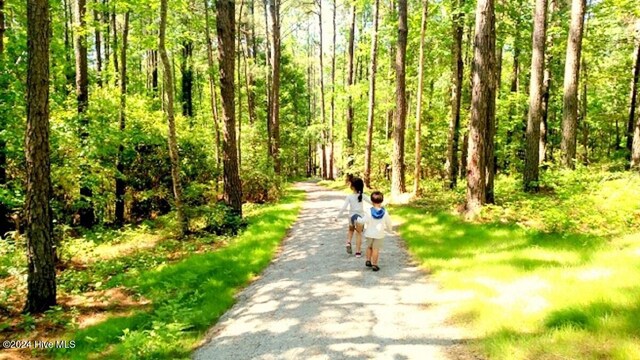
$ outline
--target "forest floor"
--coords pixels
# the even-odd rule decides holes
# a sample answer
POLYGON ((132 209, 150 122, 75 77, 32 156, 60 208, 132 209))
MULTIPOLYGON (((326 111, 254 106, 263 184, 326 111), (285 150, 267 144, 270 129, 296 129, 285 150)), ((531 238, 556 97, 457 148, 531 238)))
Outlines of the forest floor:
POLYGON ((276 258, 260 277, 241 293, 232 309, 222 316, 217 325, 211 329, 207 340, 194 354, 195 359, 236 359, 240 358, 265 359, 285 358, 324 359, 366 359, 370 358, 407 359, 478 359, 477 355, 468 352, 465 342, 469 340, 464 331, 448 322, 453 307, 466 296, 464 292, 443 290, 411 260, 399 237, 387 237, 380 255, 380 272, 374 272, 364 264, 365 260, 345 253, 346 220, 333 221, 346 194, 324 188, 312 183, 300 183, 296 186, 308 193, 300 215, 276 258))

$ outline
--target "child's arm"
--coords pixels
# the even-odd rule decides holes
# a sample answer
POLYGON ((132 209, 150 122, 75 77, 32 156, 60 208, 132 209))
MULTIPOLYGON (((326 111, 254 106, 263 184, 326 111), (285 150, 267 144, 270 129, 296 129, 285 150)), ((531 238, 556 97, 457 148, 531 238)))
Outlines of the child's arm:
POLYGON ((384 218, 383 218, 386 230, 390 233, 397 235, 397 234, 393 229, 393 225, 390 217, 388 213, 385 213, 384 218))
POLYGON ((348 197, 346 197, 342 207, 338 214, 334 218, 335 221, 337 221, 339 217, 341 217, 349 205, 349 201, 348 197))

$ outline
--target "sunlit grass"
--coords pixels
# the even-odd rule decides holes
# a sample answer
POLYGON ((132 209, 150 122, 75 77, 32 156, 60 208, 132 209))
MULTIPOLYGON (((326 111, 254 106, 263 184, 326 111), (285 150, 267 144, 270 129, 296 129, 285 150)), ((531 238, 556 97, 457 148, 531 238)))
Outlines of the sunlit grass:
POLYGON ((135 309, 128 316, 110 318, 98 324, 79 330, 67 337, 76 341, 76 347, 65 351, 61 350, 54 353, 58 358, 80 359, 93 358, 118 359, 167 359, 188 358, 206 330, 233 304, 235 292, 256 276, 271 260, 280 242, 297 217, 304 195, 302 191, 291 191, 278 205, 248 206, 245 210, 250 225, 242 234, 229 240, 227 245, 211 252, 195 254, 175 263, 165 263, 150 267, 143 271, 127 272, 114 276, 110 284, 121 284, 136 295, 150 300, 151 306, 135 309))
MULTIPOLYGON (((574 189, 565 200, 559 195, 535 196, 523 212, 539 206, 542 212, 554 209, 541 209, 555 200, 559 209, 574 208, 572 212, 558 213, 558 221, 569 223, 572 231, 544 232, 516 221, 468 223, 444 209, 425 211, 425 207, 399 207, 391 209, 394 216, 403 223, 398 227, 410 250, 445 289, 459 291, 462 295, 452 321, 471 330, 476 340, 471 343, 491 359, 640 359, 640 286, 637 281, 640 276, 640 234, 628 221, 640 207, 640 195, 636 188, 628 188, 629 179, 585 182, 582 192, 574 189), (607 221, 595 223, 588 211, 589 205, 592 209, 607 221), (624 211, 611 213, 604 209, 616 209, 615 203, 620 203, 624 211), (590 199, 584 204, 578 203, 579 198, 590 199), (599 237, 599 233, 615 234, 599 237)), ((509 205, 517 214, 518 194, 508 194, 509 205)))

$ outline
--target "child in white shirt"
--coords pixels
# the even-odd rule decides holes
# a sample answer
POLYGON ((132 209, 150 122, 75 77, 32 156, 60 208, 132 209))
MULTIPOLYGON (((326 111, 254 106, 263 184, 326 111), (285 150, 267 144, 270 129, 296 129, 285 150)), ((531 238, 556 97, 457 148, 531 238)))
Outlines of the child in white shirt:
POLYGON ((371 200, 368 195, 363 194, 364 187, 364 183, 362 179, 354 177, 351 181, 351 188, 354 193, 347 195, 347 196, 341 209, 335 220, 342 216, 345 210, 349 209, 349 226, 347 235, 346 250, 348 254, 352 254, 352 248, 351 243, 355 229, 356 235, 356 251, 355 256, 359 258, 361 255, 362 233, 363 227, 362 219, 364 214, 363 200, 371 204, 371 200))
POLYGON ((364 231, 364 235, 366 239, 366 260, 365 265, 372 268, 373 271, 379 271, 378 261, 380 249, 382 248, 383 242, 385 235, 385 231, 392 232, 392 223, 388 212, 382 205, 384 198, 382 192, 376 191, 371 194, 371 202, 373 206, 370 211, 365 213, 364 220, 365 229, 364 231))

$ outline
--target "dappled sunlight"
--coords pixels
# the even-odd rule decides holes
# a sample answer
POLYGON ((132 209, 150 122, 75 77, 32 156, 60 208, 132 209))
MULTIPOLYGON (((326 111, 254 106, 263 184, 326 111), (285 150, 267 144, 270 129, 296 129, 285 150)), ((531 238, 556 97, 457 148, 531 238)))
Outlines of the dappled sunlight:
POLYGON ((592 268, 590 269, 586 269, 581 271, 577 273, 577 278, 582 281, 589 281, 606 279, 611 277, 614 275, 614 271, 612 269, 604 268, 592 268))

